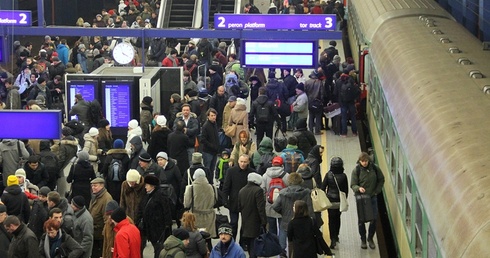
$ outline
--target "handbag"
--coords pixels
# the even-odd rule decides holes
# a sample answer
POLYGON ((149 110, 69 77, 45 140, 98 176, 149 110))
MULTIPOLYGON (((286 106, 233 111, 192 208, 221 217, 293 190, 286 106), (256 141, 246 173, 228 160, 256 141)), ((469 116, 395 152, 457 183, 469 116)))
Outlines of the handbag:
POLYGON ((215 201, 214 208, 219 208, 225 205, 226 201, 226 196, 224 192, 214 186, 212 186, 214 189, 214 193, 215 201))
POLYGON ((336 184, 339 191, 340 202, 340 206, 339 208, 340 212, 346 212, 348 209, 349 205, 347 201, 346 194, 346 193, 340 190, 338 183, 336 179, 335 174, 334 176, 332 172, 332 174, 336 184))
POLYGON ((225 127, 224 131, 225 135, 231 138, 235 137, 237 128, 237 126, 234 122, 232 125, 229 125, 225 127))
POLYGON ((313 234, 315 238, 316 244, 316 250, 317 254, 323 255, 324 254, 331 256, 333 255, 330 248, 326 243, 321 232, 313 219, 311 219, 313 228, 313 234))
POLYGON ((313 188, 311 192, 311 198, 314 212, 320 212, 325 210, 331 207, 332 205, 325 192, 321 189, 317 187, 316 182, 314 178, 312 178, 313 182, 313 188))
POLYGON ((279 242, 278 236, 269 232, 265 232, 264 228, 262 230, 263 233, 256 238, 255 237, 254 243, 254 247, 255 255, 259 257, 267 257, 276 256, 282 253, 284 251, 283 250, 279 242))
POLYGON ((274 135, 274 148, 276 152, 281 152, 286 148, 287 144, 287 140, 286 135, 285 133, 281 131, 282 135, 279 135, 280 128, 278 127, 274 135))
POLYGON ((339 103, 331 103, 324 107, 324 113, 327 118, 331 118, 341 114, 341 111, 339 103))
POLYGON ((358 214, 358 219, 360 223, 364 223, 369 222, 374 220, 374 216, 372 207, 371 198, 369 195, 365 194, 357 194, 356 197, 357 210, 358 214))
POLYGON ((216 238, 219 238, 218 230, 221 225, 229 222, 228 216, 226 215, 221 214, 221 212, 219 208, 216 210, 218 211, 216 215, 215 223, 216 233, 216 238))
POLYGON ((20 140, 17 141, 17 145, 19 160, 17 166, 17 168, 23 168, 25 164, 27 161, 28 160, 24 158, 20 149, 20 142, 19 142, 20 140))
POLYGON ((316 98, 310 102, 309 103, 309 108, 308 106, 309 111, 313 112, 314 113, 319 113, 323 111, 323 103, 320 99, 316 98))

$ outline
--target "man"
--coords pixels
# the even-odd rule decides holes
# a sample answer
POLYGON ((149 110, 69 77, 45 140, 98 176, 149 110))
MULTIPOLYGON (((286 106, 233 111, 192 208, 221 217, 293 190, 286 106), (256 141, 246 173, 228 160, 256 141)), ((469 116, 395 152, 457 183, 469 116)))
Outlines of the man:
POLYGON ((66 66, 68 62, 69 58, 69 49, 67 45, 66 39, 62 39, 60 40, 60 44, 58 44, 56 48, 56 52, 58 53, 58 57, 62 63, 66 66))
POLYGON ((189 232, 186 230, 181 228, 177 228, 172 231, 172 235, 171 235, 165 240, 164 245, 164 249, 160 252, 160 257, 186 257, 186 248, 189 244, 189 232))
POLYGON ((170 52, 170 55, 167 56, 163 59, 162 64, 163 67, 178 67, 179 65, 179 61, 177 57, 178 51, 174 49, 173 48, 170 52))
POLYGON ((69 113, 70 116, 77 116, 79 121, 85 126, 87 132, 91 124, 90 119, 88 116, 88 112, 90 108, 90 103, 84 100, 83 96, 80 94, 76 94, 75 97, 75 103, 69 113))
POLYGON ((7 89, 5 85, 5 83, 8 78, 9 77, 7 72, 1 72, 0 75, 0 100, 3 102, 5 102, 7 97, 7 89))
POLYGON ((290 115, 291 110, 290 109, 290 105, 287 104, 287 99, 289 94, 287 89, 283 82, 278 81, 275 75, 275 70, 270 70, 268 76, 269 80, 266 86, 266 93, 270 102, 274 103, 280 116, 281 126, 281 131, 285 132, 287 128, 286 123, 286 117, 290 115))
POLYGON ((2 179, 4 186, 7 186, 7 180, 8 176, 13 175, 17 169, 19 162, 21 158, 25 160, 29 158, 29 153, 26 148, 24 142, 20 141, 16 139, 3 139, 0 143, 0 162, 3 173, 2 174, 3 178, 2 179), (22 155, 19 158, 19 152, 22 155))
POLYGON ((223 85, 223 80, 222 76, 218 73, 219 67, 218 65, 211 65, 208 70, 210 78, 211 78, 209 91, 209 95, 214 95, 217 90, 219 86, 223 85))
POLYGON ((191 79, 191 75, 189 71, 184 71, 183 74, 184 96, 185 95, 190 91, 192 90, 198 92, 199 92, 199 90, 195 82, 191 79))
POLYGON ((312 149, 317 143, 315 136, 311 130, 310 132, 307 128, 306 118, 301 118, 297 120, 296 125, 296 130, 294 130, 293 135, 297 138, 298 142, 298 149, 301 150, 305 157, 309 154, 312 149))
POLYGON ((63 199, 57 191, 52 191, 48 193, 47 198, 47 203, 50 214, 51 214, 52 210, 55 209, 60 209, 62 212, 62 219, 61 224, 62 228, 65 232, 74 236, 73 232, 74 222, 74 211, 70 205, 67 199, 63 197, 63 199))
POLYGON ((31 87, 35 87, 29 92, 28 98, 27 96, 26 101, 33 100, 34 100, 40 95, 44 96, 47 109, 51 108, 52 98, 50 90, 46 87, 46 81, 43 77, 39 77, 36 84, 31 87))
POLYGON ((359 98, 361 91, 359 87, 356 83, 353 78, 348 75, 348 72, 342 74, 335 84, 334 95, 338 96, 338 101, 340 105, 341 109, 341 129, 340 133, 341 137, 347 137, 347 120, 350 119, 351 121, 351 127, 354 138, 357 136, 357 127, 356 112, 355 101, 359 98))
POLYGON ((238 200, 238 204, 242 217, 242 232, 241 236, 245 239, 243 241, 248 247, 249 254, 251 258, 257 257, 254 251, 254 241, 261 233, 261 227, 265 230, 267 223, 265 208, 265 197, 263 189, 259 186, 262 184, 262 176, 256 173, 249 173, 247 179, 248 183, 239 191, 238 200))
MULTIPOLYGON (((373 211, 374 219, 370 222, 368 231, 367 240, 370 248, 375 250, 376 246, 373 240, 373 238, 376 231, 376 226, 378 213, 377 196, 382 190, 385 179, 383 174, 380 170, 378 166, 372 163, 369 154, 362 152, 359 157, 358 162, 351 175, 351 187, 356 196, 362 194, 367 195, 371 197, 371 204, 373 211)), ((358 223, 361 240, 361 249, 367 249, 365 223, 360 221, 358 223)))
POLYGON ((159 178, 161 182, 168 185, 168 187, 172 187, 169 197, 172 202, 172 219, 176 221, 177 226, 180 227, 181 222, 180 220, 181 214, 178 214, 177 210, 181 210, 182 204, 180 201, 180 189, 182 181, 182 176, 180 171, 178 167, 172 159, 169 159, 167 152, 159 152, 157 155, 157 160, 158 166, 163 169, 163 173, 161 173, 159 178))
POLYGON ((163 170, 158 164, 153 161, 149 154, 145 152, 145 153, 140 154, 138 160, 139 158, 138 166, 136 169, 140 174, 143 177, 150 174, 160 177, 161 174, 163 174, 163 170))
POLYGON ((318 106, 321 108, 314 108, 318 105, 315 104, 323 104, 323 97, 325 96, 323 84, 322 80, 319 79, 319 75, 316 71, 312 71, 310 75, 310 79, 307 80, 304 85, 305 92, 308 96, 309 110, 309 131, 315 131, 315 135, 321 135, 323 107, 323 105, 318 106))
POLYGON ((60 75, 56 75, 53 79, 54 80, 47 82, 47 87, 50 91, 52 98, 52 103, 55 104, 60 104, 57 106, 63 106, 63 96, 65 92, 65 86, 62 81, 62 77, 60 75))
POLYGON ((251 117, 250 121, 255 121, 255 125, 257 137, 257 142, 261 142, 264 136, 264 132, 267 137, 272 138, 274 121, 276 121, 279 125, 280 120, 276 109, 269 100, 266 94, 267 90, 265 87, 259 87, 259 95, 255 101, 253 101, 250 116, 251 117))
POLYGON ((23 257, 36 258, 40 257, 39 252, 39 244, 37 239, 35 235, 25 224, 20 221, 18 217, 11 215, 9 215, 5 220, 3 224, 7 232, 13 235, 12 241, 8 249, 8 257, 23 257))
POLYGON ((304 163, 304 155, 302 151, 298 149, 298 139, 294 136, 290 136, 288 139, 288 143, 285 149, 281 152, 280 156, 283 158, 284 166, 284 170, 288 173, 296 172, 296 171, 300 164, 304 163))
MULTIPOLYGON (((94 228, 93 219, 89 212, 85 207, 85 199, 81 196, 76 196, 72 198, 71 207, 75 212, 74 220, 73 237, 82 247, 85 252, 82 258, 90 258, 93 250, 94 240, 94 228)), ((101 256, 91 256, 93 257, 99 257, 101 256)))
POLYGON ((35 234, 39 240, 44 232, 44 222, 48 219, 48 215, 47 196, 50 190, 46 185, 39 190, 39 194, 38 199, 33 201, 31 213, 29 220, 28 226, 35 234))
POLYGON ((247 183, 248 174, 256 171, 249 167, 250 159, 249 155, 243 154, 239 158, 238 165, 228 169, 225 179, 224 187, 223 188, 223 192, 228 196, 227 207, 230 213, 230 223, 233 229, 233 234, 231 235, 237 236, 238 231, 239 209, 238 202, 238 198, 239 192, 247 183))
POLYGON ((188 137, 185 133, 185 121, 176 121, 174 124, 174 132, 170 133, 167 140, 168 152, 169 156, 177 161, 177 165, 182 174, 186 172, 189 167, 189 162, 190 160, 188 154, 188 149, 192 146, 194 146, 193 142, 191 143, 188 137))
POLYGON ((35 185, 40 188, 44 186, 47 186, 47 184, 49 180, 49 176, 48 171, 45 170, 44 164, 40 163, 37 155, 34 155, 29 157, 27 162, 24 166, 25 174, 26 172, 26 177, 29 181, 31 183, 35 185))
MULTIPOLYGON (((188 104, 183 104, 181 113, 177 114, 176 119, 174 123, 174 132, 176 128, 176 123, 179 121, 183 121, 185 125, 183 133, 188 137, 189 146, 187 149, 188 159, 188 163, 191 159, 192 154, 194 151, 194 146, 196 139, 197 135, 198 135, 200 130, 199 126, 199 122, 195 116, 196 115, 191 113, 191 106, 188 104)), ((177 157, 173 157, 171 154, 171 157, 175 158, 177 157)), ((170 146, 170 144, 167 145, 170 146)))
POLYGON ((293 115, 288 122, 289 122, 289 128, 293 130, 295 125, 299 119, 307 119, 309 111, 308 110, 308 98, 305 92, 305 87, 303 83, 298 83, 296 87, 296 94, 297 94, 296 98, 292 104, 294 114, 293 115))
POLYGON ((215 109, 217 113, 217 123, 218 129, 221 129, 223 124, 223 118, 225 106, 227 105, 228 99, 228 93, 226 93, 225 89, 226 88, 222 85, 218 87, 217 91, 210 100, 209 107, 215 109))
POLYGON ((211 184, 214 182, 211 174, 210 169, 209 169, 203 165, 203 156, 204 155, 199 152, 194 152, 196 153, 193 153, 191 162, 192 164, 188 170, 182 172, 183 176, 181 185, 181 189, 182 189, 180 193, 181 198, 183 198, 185 189, 188 184, 193 177, 196 170, 198 169, 202 169, 205 173, 209 183, 211 184))
POLYGON ((20 87, 16 85, 14 85, 14 81, 13 77, 9 77, 11 78, 7 78, 5 82, 5 86, 7 90, 7 95, 5 103, 6 105, 6 109, 14 110, 23 108, 22 107, 21 102, 20 92, 19 91, 20 87))
POLYGON ((255 6, 251 4, 247 3, 249 4, 245 4, 244 9, 244 13, 253 14, 260 14, 260 13, 259 9, 255 6))
POLYGON ((235 96, 231 96, 228 98, 228 102, 225 106, 223 110, 222 123, 222 125, 227 125, 231 111, 236 105, 237 101, 237 97, 235 96))
POLYGON ((137 227, 133 224, 131 224, 129 220, 126 216, 124 209, 118 208, 112 212, 111 216, 111 220, 114 225, 114 230, 116 233, 114 242, 113 257, 125 257, 140 258, 141 256, 140 247, 141 249, 141 240, 140 233, 137 227))
POLYGON ((285 85, 288 90, 289 95, 288 96, 288 104, 292 104, 294 101, 296 94, 296 86, 298 83, 296 79, 296 78, 291 75, 291 70, 288 68, 282 68, 283 74, 283 81, 285 85))
POLYGON ((30 211, 31 211, 28 200, 26 196, 22 190, 19 185, 18 179, 14 175, 10 175, 7 179, 7 186, 1 196, 1 201, 7 208, 7 215, 13 215, 18 216, 24 223, 28 223, 30 215, 30 211))
POLYGON ((88 209, 93 219, 93 226, 94 230, 93 237, 94 241, 93 242, 92 257, 100 257, 102 253, 103 242, 103 238, 102 231, 104 227, 104 223, 105 219, 104 217, 105 213, 105 207, 109 201, 113 200, 111 195, 108 192, 104 186, 105 182, 104 178, 95 178, 90 182, 93 196, 88 209))
POLYGON ((150 49, 149 47, 150 53, 149 60, 156 61, 156 62, 160 67, 162 64, 162 62, 166 56, 165 52, 167 47, 165 43, 165 39, 160 37, 156 37, 151 40, 150 45, 150 49))
POLYGON ((5 227, 4 226, 4 222, 8 215, 7 214, 7 209, 5 205, 1 204, 0 205, 0 257, 7 257, 8 255, 8 251, 9 247, 12 237, 7 231, 5 227))
POLYGON ((210 108, 207 112, 207 120, 204 124, 202 128, 201 137, 201 143, 203 155, 204 162, 204 166, 208 168, 210 172, 212 179, 214 175, 214 169, 216 165, 217 157, 220 147, 218 135, 218 127, 216 122, 217 118, 217 112, 214 108, 210 108))
POLYGON ((210 257, 213 258, 222 258, 227 257, 242 258, 246 257, 245 253, 241 247, 234 241, 233 236, 233 232, 232 227, 228 224, 222 224, 218 229, 219 241, 214 247, 211 252, 210 257))
POLYGON ((53 57, 52 58, 52 64, 48 66, 49 76, 50 80, 53 80, 56 75, 58 75, 63 76, 65 72, 65 65, 60 61, 59 57, 55 57, 57 56, 53 57))

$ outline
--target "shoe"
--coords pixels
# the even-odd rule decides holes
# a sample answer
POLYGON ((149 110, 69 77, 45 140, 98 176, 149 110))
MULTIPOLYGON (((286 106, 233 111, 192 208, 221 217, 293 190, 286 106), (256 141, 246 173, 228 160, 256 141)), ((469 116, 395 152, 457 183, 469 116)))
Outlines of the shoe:
POLYGON ((370 248, 373 249, 377 248, 376 247, 375 243, 374 243, 373 239, 368 239, 368 243, 370 248))
POLYGON ((316 132, 315 135, 322 135, 324 133, 320 131, 321 132, 316 132))
POLYGON ((331 241, 330 249, 335 249, 336 245, 336 241, 334 240, 331 241))
POLYGON ((340 135, 342 138, 346 138, 348 136, 346 134, 342 134, 340 135))
POLYGON ((367 244, 365 240, 362 240, 361 247, 363 249, 367 249, 367 244))
POLYGON ((353 137, 357 137, 359 135, 357 133, 353 133, 353 137))

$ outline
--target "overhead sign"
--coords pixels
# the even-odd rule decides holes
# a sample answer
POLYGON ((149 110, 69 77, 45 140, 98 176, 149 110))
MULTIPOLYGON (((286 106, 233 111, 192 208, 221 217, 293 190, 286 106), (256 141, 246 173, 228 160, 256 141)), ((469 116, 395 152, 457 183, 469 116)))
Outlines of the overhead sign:
POLYGON ((334 30, 336 23, 336 15, 292 15, 280 14, 276 15, 272 14, 215 14, 214 19, 215 29, 225 29, 248 30, 279 30, 283 29, 300 30, 334 30))
POLYGON ((0 26, 31 26, 32 24, 32 18, 31 11, 8 10, 1 10, 0 13, 0 26))
POLYGON ((316 67, 316 62, 318 58, 318 45, 316 40, 302 41, 290 41, 284 40, 280 41, 262 40, 241 40, 241 66, 249 68, 268 68, 273 67, 296 68, 312 68, 316 67))

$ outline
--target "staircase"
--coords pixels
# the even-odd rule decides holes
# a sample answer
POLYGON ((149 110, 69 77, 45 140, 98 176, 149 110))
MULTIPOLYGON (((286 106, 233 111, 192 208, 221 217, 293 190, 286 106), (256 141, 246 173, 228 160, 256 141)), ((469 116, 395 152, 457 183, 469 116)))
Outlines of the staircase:
POLYGON ((194 14, 194 10, 195 0, 173 0, 170 9, 170 13, 168 25, 164 27, 173 28, 188 28, 192 27, 192 23, 194 14))

